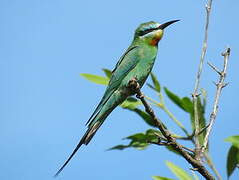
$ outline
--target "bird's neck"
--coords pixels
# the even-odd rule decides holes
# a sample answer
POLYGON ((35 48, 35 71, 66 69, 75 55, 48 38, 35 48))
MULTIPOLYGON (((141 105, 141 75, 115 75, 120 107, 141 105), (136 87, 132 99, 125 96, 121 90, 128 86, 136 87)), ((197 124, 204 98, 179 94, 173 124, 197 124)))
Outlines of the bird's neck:
POLYGON ((158 47, 158 43, 161 39, 161 37, 160 37, 154 36, 156 37, 142 39, 138 38, 139 39, 134 39, 133 44, 138 45, 148 46, 156 48, 158 47))

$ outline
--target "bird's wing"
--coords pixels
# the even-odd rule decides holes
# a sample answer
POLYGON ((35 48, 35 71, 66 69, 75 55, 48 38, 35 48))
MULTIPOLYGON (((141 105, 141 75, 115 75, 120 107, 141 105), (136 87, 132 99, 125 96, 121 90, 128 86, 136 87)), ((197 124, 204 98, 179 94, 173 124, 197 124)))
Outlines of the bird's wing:
POLYGON ((138 46, 132 46, 128 48, 128 49, 123 55, 117 63, 113 71, 112 70, 112 75, 107 88, 100 102, 91 116, 87 122, 86 125, 89 124, 89 123, 97 113, 107 101, 111 96, 113 93, 119 86, 121 82, 128 73, 135 67, 138 62, 138 58, 137 51, 138 46))

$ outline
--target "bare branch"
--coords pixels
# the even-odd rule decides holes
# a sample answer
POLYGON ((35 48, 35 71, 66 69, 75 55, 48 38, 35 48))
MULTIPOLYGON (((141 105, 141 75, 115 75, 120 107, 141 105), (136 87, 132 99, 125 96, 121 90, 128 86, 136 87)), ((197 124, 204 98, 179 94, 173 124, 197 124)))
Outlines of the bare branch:
POLYGON ((203 152, 207 148, 209 135, 212 129, 212 127, 215 122, 216 116, 217 116, 219 100, 221 93, 222 89, 228 84, 224 82, 226 75, 226 74, 230 52, 231 51, 228 47, 224 53, 222 53, 222 56, 224 56, 224 61, 223 70, 218 74, 220 75, 218 83, 216 83, 216 86, 217 88, 214 102, 213 109, 210 115, 209 125, 206 127, 208 127, 206 133, 203 146, 203 152))
POLYGON ((204 166, 201 162, 195 159, 186 151, 185 151, 183 146, 177 142, 175 138, 173 136, 170 131, 168 131, 164 124, 157 118, 153 110, 147 102, 144 97, 140 89, 140 87, 138 83, 137 84, 137 79, 133 79, 129 82, 129 86, 132 90, 132 91, 136 93, 136 97, 140 99, 145 108, 145 110, 151 117, 154 122, 156 127, 160 130, 163 136, 167 139, 167 143, 168 143, 185 158, 193 167, 194 168, 196 168, 199 173, 204 177, 209 180, 213 180, 215 179, 210 173, 204 166))
POLYGON ((203 44, 202 53, 200 58, 200 62, 196 78, 195 84, 194 91, 192 95, 193 102, 194 108, 194 112, 195 130, 195 155, 196 159, 200 160, 201 148, 199 142, 199 130, 200 132, 199 121, 198 110, 197 106, 198 102, 198 91, 200 83, 200 80, 204 62, 205 56, 207 49, 208 31, 210 14, 211 10, 212 0, 208 0, 208 4, 206 4, 206 19, 205 32, 203 44))
POLYGON ((215 66, 209 62, 206 63, 215 71, 220 75, 221 75, 221 73, 216 66, 215 66))

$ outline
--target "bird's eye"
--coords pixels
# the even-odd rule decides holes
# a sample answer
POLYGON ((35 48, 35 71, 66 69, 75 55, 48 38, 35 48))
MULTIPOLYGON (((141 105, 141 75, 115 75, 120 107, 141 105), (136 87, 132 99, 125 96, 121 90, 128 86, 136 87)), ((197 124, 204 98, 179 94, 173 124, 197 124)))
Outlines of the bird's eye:
POLYGON ((148 29, 141 31, 139 31, 139 36, 144 36, 144 35, 149 33, 157 29, 158 28, 150 28, 152 29, 148 29))

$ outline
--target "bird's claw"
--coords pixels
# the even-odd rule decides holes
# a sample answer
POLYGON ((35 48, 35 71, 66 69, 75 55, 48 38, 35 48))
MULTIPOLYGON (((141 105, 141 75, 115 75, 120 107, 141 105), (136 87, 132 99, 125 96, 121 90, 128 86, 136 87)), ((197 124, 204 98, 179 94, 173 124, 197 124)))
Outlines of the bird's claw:
POLYGON ((144 95, 142 94, 139 95, 138 93, 136 96, 139 100, 140 99, 144 98, 144 95))
POLYGON ((137 83, 137 78, 135 77, 133 78, 129 81, 128 86, 129 87, 134 90, 137 91, 138 88, 139 90, 140 86, 138 82, 137 83))

